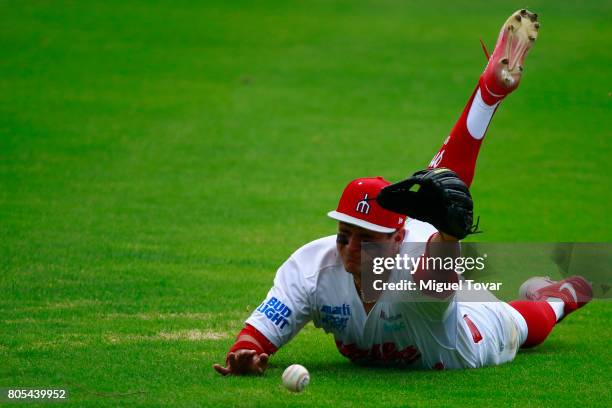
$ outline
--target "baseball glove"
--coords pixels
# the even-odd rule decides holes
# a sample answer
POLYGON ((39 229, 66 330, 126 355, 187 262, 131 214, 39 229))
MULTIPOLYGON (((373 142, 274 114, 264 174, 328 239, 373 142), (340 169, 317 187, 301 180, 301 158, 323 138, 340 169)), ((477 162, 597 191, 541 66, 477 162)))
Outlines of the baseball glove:
POLYGON ((473 225, 473 201, 467 185, 460 179, 456 173, 446 168, 437 168, 418 171, 406 180, 388 186, 382 189, 377 198, 379 205, 388 210, 406 215, 431 224, 440 231, 460 239, 477 232, 478 225, 473 225))

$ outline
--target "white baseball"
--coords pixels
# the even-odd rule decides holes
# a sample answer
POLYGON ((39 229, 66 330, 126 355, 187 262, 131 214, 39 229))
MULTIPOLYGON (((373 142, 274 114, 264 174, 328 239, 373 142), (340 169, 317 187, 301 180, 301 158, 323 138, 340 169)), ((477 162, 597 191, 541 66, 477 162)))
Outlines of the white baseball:
POLYGON ((293 392, 300 392, 304 390, 308 385, 310 380, 309 371, 303 366, 298 364, 294 364, 286 368, 282 376, 282 381, 284 386, 288 389, 293 392))

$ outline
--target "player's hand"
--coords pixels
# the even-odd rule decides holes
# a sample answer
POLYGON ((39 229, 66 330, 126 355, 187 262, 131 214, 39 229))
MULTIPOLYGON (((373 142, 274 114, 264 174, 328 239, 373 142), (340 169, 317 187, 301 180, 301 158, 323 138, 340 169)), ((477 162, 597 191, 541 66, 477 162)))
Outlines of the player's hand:
POLYGON ((269 358, 268 354, 264 353, 259 354, 254 350, 241 349, 234 352, 229 352, 227 360, 227 366, 224 367, 219 364, 214 364, 213 367, 218 373, 224 376, 230 375, 263 374, 267 367, 269 358))

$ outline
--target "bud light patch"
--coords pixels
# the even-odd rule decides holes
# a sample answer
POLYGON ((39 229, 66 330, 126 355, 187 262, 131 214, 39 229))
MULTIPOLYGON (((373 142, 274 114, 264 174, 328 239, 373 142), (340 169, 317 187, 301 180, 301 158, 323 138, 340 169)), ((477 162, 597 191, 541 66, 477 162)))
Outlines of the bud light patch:
POLYGON ((282 330, 289 322, 288 318, 291 316, 292 312, 290 308, 275 297, 271 297, 271 298, 260 305, 256 310, 264 315, 277 326, 282 330))

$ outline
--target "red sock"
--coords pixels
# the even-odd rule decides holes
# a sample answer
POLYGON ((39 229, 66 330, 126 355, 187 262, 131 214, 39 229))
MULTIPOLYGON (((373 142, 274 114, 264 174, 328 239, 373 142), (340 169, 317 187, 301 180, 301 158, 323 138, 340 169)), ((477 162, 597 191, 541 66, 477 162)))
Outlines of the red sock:
POLYGON ((555 313, 551 306, 545 301, 516 300, 508 303, 521 314, 527 323, 528 331, 527 339, 522 346, 524 348, 530 348, 540 344, 547 338, 555 325, 557 320, 555 313))
MULTIPOLYGON (((481 96, 476 96, 479 90, 479 86, 477 86, 467 103, 461 115, 451 131, 450 135, 445 141, 443 145, 434 157, 429 165, 429 168, 447 167, 457 173, 460 178, 470 187, 474 175, 477 157, 489 123, 486 119, 480 120, 482 128, 480 130, 482 134, 471 135, 468 129, 468 116, 473 104, 475 103, 475 111, 481 110, 483 100, 481 96)), ((488 107, 492 110, 491 117, 498 105, 488 107)))

